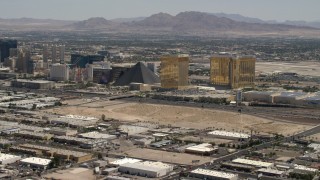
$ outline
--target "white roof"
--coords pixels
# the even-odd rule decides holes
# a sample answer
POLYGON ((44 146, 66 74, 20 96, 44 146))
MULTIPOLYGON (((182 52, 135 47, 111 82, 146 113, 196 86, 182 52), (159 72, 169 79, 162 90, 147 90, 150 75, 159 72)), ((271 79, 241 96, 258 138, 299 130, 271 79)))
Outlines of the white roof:
POLYGON ((172 166, 172 165, 160 162, 145 161, 143 162, 138 162, 134 164, 138 164, 147 166, 152 167, 163 168, 167 168, 172 166))
POLYGON ((308 145, 309 148, 313 148, 315 150, 320 149, 320 144, 314 143, 312 143, 308 145))
POLYGON ((215 177, 224 178, 230 179, 239 176, 236 174, 223 172, 219 171, 204 169, 199 168, 197 169, 196 169, 190 172, 203 175, 215 177))
POLYGON ((250 138, 250 135, 243 133, 232 132, 224 131, 214 130, 216 131, 212 131, 207 134, 211 135, 224 136, 228 137, 241 138, 250 138))
POLYGON ((258 172, 274 174, 280 175, 284 173, 284 171, 280 171, 275 169, 266 168, 262 168, 258 170, 258 172))
POLYGON ((83 120, 88 121, 98 120, 99 119, 94 117, 90 117, 75 115, 68 115, 64 116, 60 116, 63 117, 73 119, 79 119, 83 120))
POLYGON ((295 164, 294 167, 294 169, 300 170, 313 172, 317 172, 318 170, 318 169, 306 167, 306 166, 299 165, 295 164))
POLYGON ((264 168, 270 167, 273 163, 264 162, 260 161, 251 160, 247 159, 237 158, 238 159, 234 159, 232 162, 241 164, 250 165, 256 166, 259 167, 266 167, 264 168))
POLYGON ((0 153, 0 162, 4 161, 5 160, 15 158, 13 159, 20 158, 22 157, 18 156, 7 154, 0 153))
POLYGON ((169 134, 161 133, 154 133, 153 136, 158 137, 164 137, 168 135, 169 134))
POLYGON ((201 152, 210 152, 216 150, 216 148, 212 147, 212 145, 208 143, 204 143, 202 144, 201 144, 193 146, 186 148, 186 150, 196 151, 201 152))
POLYGON ((20 161, 24 163, 39 165, 46 166, 52 161, 49 159, 40 158, 34 157, 28 157, 30 158, 26 158, 20 161))
POLYGON ((116 136, 114 135, 100 133, 96 131, 91 131, 93 132, 83 133, 84 134, 79 134, 80 137, 94 139, 105 139, 116 138, 116 136))
POLYGON ((132 163, 141 162, 142 160, 130 158, 123 158, 125 159, 121 159, 111 162, 110 164, 116 165, 120 165, 128 163, 132 163))

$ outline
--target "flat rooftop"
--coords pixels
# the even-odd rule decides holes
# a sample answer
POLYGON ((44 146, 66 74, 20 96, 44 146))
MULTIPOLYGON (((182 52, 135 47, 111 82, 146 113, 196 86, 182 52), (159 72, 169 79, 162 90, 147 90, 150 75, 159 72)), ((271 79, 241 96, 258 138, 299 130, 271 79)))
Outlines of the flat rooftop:
POLYGON ((194 145, 196 146, 187 147, 186 150, 194 151, 203 152, 210 152, 215 150, 218 148, 212 147, 212 145, 208 143, 202 143, 204 144, 194 145))
POLYGON ((236 163, 248 165, 250 165, 258 167, 265 167, 265 168, 269 167, 273 165, 273 163, 271 163, 260 161, 251 160, 247 159, 238 158, 236 159, 235 159, 231 162, 236 163))
POLYGON ((207 134, 211 135, 222 136, 236 138, 243 138, 245 139, 250 138, 250 135, 243 133, 232 132, 224 131, 214 130, 216 131, 212 131, 207 134))
POLYGON ((204 169, 203 169, 200 168, 196 169, 192 171, 191 172, 191 173, 203 175, 210 176, 214 177, 223 178, 229 179, 234 178, 238 176, 237 174, 229 173, 219 171, 204 169))
POLYGON ((116 165, 120 165, 124 164, 131 163, 141 162, 142 160, 130 158, 125 158, 123 159, 119 159, 112 162, 110 164, 116 165))
POLYGON ((46 166, 52 161, 49 159, 47 159, 35 157, 31 157, 23 159, 20 161, 24 163, 39 165, 46 166))
POLYGON ((17 159, 22 157, 18 156, 7 154, 0 153, 0 162, 1 162, 8 159, 14 159, 12 158, 16 159, 17 157, 17 159))

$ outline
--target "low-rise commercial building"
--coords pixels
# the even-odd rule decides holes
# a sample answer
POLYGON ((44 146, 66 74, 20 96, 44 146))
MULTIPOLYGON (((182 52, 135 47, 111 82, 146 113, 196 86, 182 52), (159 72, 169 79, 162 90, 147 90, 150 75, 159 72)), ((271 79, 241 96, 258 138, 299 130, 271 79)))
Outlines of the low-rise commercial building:
POLYGON ((143 161, 145 162, 128 163, 120 165, 119 170, 121 172, 129 174, 135 175, 152 178, 157 178, 163 176, 164 176, 170 172, 173 171, 173 166, 169 164, 166 164, 161 162, 157 162, 143 161))
POLYGON ((70 160, 78 163, 87 161, 92 159, 92 154, 76 151, 61 149, 44 146, 41 146, 29 144, 23 144, 18 147, 20 147, 26 149, 37 150, 41 151, 43 155, 50 157, 60 157, 65 160, 70 160))
POLYGON ((53 136, 53 135, 45 133, 35 132, 21 131, 16 133, 15 132, 15 136, 21 137, 29 139, 47 140, 50 140, 53 136))
POLYGON ((218 148, 212 146, 212 144, 206 143, 202 143, 204 144, 194 145, 196 146, 187 147, 185 150, 186 153, 198 154, 203 155, 210 155, 216 152, 217 152, 218 148))
POLYGON ((238 179, 238 175, 236 174, 223 172, 219 171, 204 169, 199 168, 192 171, 191 170, 190 176, 202 179, 213 180, 236 180, 238 179))
POLYGON ((80 137, 90 139, 105 139, 110 140, 118 138, 114 135, 107 134, 96 132, 98 131, 91 131, 93 132, 84 133, 77 135, 80 137))
POLYGON ((247 159, 238 158, 231 161, 234 163, 242 164, 247 165, 249 165, 262 168, 267 168, 272 166, 274 164, 272 163, 260 161, 251 160, 247 159))
POLYGON ((117 166, 128 163, 132 163, 141 162, 142 160, 131 158, 122 158, 124 159, 119 159, 111 162, 108 164, 115 166, 117 166))
POLYGON ((47 132, 51 134, 53 134, 59 136, 72 136, 77 134, 78 133, 77 130, 73 130, 68 128, 69 129, 56 128, 52 128, 47 131, 47 132))
POLYGON ((233 139, 246 139, 250 138, 250 135, 244 133, 230 132, 226 131, 214 130, 216 131, 212 131, 207 134, 209 135, 220 138, 233 139))
POLYGON ((14 163, 21 159, 21 157, 19 156, 12 155, 8 154, 0 153, 0 164, 4 165, 14 163))
POLYGON ((30 157, 28 158, 23 159, 19 162, 21 162, 21 164, 27 165, 32 167, 35 168, 43 169, 47 169, 47 168, 51 161, 50 159, 39 158, 35 157, 30 157))
POLYGON ((266 168, 260 168, 262 169, 258 169, 257 172, 267 176, 275 176, 279 177, 283 175, 284 175, 285 171, 281 171, 276 169, 266 168))

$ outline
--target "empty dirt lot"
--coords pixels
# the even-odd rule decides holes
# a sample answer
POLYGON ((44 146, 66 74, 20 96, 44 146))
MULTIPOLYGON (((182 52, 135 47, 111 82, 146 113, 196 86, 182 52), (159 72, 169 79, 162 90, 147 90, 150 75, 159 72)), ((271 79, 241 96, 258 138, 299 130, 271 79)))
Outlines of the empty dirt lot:
POLYGON ((209 127, 220 128, 232 131, 232 130, 239 131, 250 132, 251 130, 263 133, 279 133, 285 135, 296 133, 310 127, 307 125, 302 125, 283 122, 279 122, 255 116, 224 111, 212 109, 190 107, 186 107, 170 105, 163 105, 139 103, 120 101, 106 101, 88 102, 85 100, 71 100, 66 102, 70 105, 51 109, 43 110, 45 111, 60 114, 71 114, 87 116, 94 116, 100 118, 102 114, 105 114, 107 118, 112 118, 130 122, 143 121, 155 122, 166 125, 170 124, 173 126, 201 129, 209 127))
POLYGON ((320 63, 318 62, 311 61, 307 61, 305 62, 257 62, 256 65, 256 71, 264 73, 281 72, 290 72, 297 73, 301 75, 320 76, 320 63))

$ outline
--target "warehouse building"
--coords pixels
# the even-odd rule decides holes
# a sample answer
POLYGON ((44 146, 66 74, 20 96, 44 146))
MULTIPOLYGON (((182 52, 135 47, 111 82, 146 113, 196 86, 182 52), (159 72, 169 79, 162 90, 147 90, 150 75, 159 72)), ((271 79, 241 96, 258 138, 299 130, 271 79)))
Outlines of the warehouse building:
POLYGON ((152 178, 156 178, 167 175, 169 173, 172 171, 173 171, 173 166, 169 164, 161 163, 163 162, 159 162, 143 161, 145 162, 128 163, 120 165, 119 170, 121 172, 129 174, 134 175, 152 178))
POLYGON ((124 164, 131 163, 141 162, 142 160, 131 158, 122 158, 124 159, 119 159, 111 162, 108 164, 115 166, 119 166, 124 164))
POLYGON ((52 128, 47 131, 47 132, 51 134, 53 134, 59 136, 72 136, 77 134, 78 133, 77 130, 68 129, 58 128, 52 128))
POLYGON ((28 158, 23 159, 19 162, 21 162, 21 164, 29 166, 35 168, 43 169, 47 169, 47 166, 50 164, 51 160, 49 159, 40 158, 34 157, 30 157, 28 158))
POLYGON ((50 140, 53 136, 53 135, 45 133, 35 132, 21 131, 16 133, 15 132, 15 136, 16 136, 29 139, 45 140, 50 140))
POLYGON ((318 93, 311 94, 306 96, 307 97, 297 98, 296 103, 296 105, 303 106, 312 107, 319 108, 320 106, 320 92, 316 92, 318 93))
POLYGON ((101 139, 112 140, 118 138, 114 135, 107 134, 96 132, 98 131, 91 131, 93 132, 84 133, 77 135, 80 137, 90 139, 101 139))
POLYGON ((23 130, 22 130, 18 132, 17 132, 14 134, 15 136, 24 138, 29 139, 45 140, 48 140, 52 138, 53 136, 54 135, 39 132, 35 132, 23 130))
POLYGON ((43 155, 45 155, 49 157, 60 157, 65 160, 70 160, 79 163, 87 161, 92 159, 92 154, 77 151, 67 150, 61 149, 44 146, 41 146, 29 144, 23 144, 18 147, 20 147, 26 149, 37 150, 41 151, 43 155))
POLYGON ((296 102, 298 98, 302 98, 307 96, 307 93, 303 92, 293 92, 287 91, 289 92, 282 92, 278 95, 274 96, 274 103, 279 104, 296 104, 296 102))
POLYGON ((126 134, 129 136, 141 133, 147 132, 150 129, 148 128, 139 126, 131 125, 121 125, 118 127, 118 131, 121 133, 126 134))
POLYGON ((22 157, 8 154, 0 153, 0 164, 4 165, 14 163, 20 160, 21 158, 22 157))
POLYGON ((190 176, 201 179, 214 180, 236 180, 238 179, 238 175, 236 174, 223 172, 219 171, 204 169, 199 168, 192 171, 191 170, 190 176))
POLYGON ((204 144, 194 145, 196 146, 187 147, 185 150, 186 153, 198 154, 203 155, 210 155, 217 152, 218 148, 212 146, 212 144, 206 143, 202 143, 204 144))
POLYGON ((310 168, 302 165, 295 164, 294 167, 293 171, 294 173, 307 174, 312 173, 316 173, 320 170, 314 168, 310 168))
POLYGON ((246 159, 238 158, 231 161, 234 163, 242 164, 247 165, 249 165, 262 168, 267 168, 272 166, 274 164, 272 163, 265 162, 252 160, 246 159))
POLYGON ((250 138, 250 135, 243 133, 232 132, 224 131, 216 130, 214 131, 208 132, 208 135, 219 138, 232 139, 246 139, 250 138))
POLYGON ((271 91, 250 91, 248 92, 244 92, 243 95, 244 101, 251 102, 258 102, 273 103, 273 100, 274 96, 279 94, 279 93, 271 91))
POLYGON ((278 177, 282 176, 285 172, 286 171, 281 171, 276 169, 266 168, 260 168, 262 169, 258 169, 257 172, 267 176, 274 176, 278 177))

